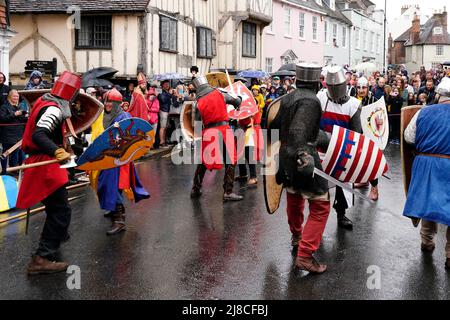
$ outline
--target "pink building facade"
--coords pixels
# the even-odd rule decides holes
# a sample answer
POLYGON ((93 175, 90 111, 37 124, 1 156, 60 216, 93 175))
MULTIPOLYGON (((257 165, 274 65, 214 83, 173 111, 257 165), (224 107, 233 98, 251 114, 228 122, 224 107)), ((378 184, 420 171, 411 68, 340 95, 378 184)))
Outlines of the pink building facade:
POLYGON ((272 24, 264 29, 264 68, 269 73, 277 71, 283 64, 292 63, 300 63, 304 62, 309 63, 323 64, 324 50, 324 16, 326 13, 320 9, 316 2, 322 0, 273 0, 273 20, 272 24))

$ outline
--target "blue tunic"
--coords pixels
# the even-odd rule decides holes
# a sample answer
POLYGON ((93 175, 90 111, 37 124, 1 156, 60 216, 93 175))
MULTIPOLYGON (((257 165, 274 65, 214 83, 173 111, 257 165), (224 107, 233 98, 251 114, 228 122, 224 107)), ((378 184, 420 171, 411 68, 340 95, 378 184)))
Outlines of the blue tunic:
MULTIPOLYGON (((412 171, 412 179, 406 204, 404 211, 404 216, 422 219, 450 226, 450 159, 419 155, 415 159, 412 171)), ((450 155, 450 105, 434 105, 421 110, 417 122, 416 143, 416 150, 420 153, 431 154, 450 155)))
MULTIPOLYGON (((123 198, 119 189, 120 171, 120 167, 101 171, 98 180, 97 192, 101 209, 110 211, 114 211, 117 203, 122 203, 123 198)), ((135 169, 134 165, 130 165, 130 170, 131 188, 134 195, 134 199, 136 203, 142 200, 150 198, 149 194, 141 184, 135 169)), ((130 113, 123 113, 114 120, 117 122, 131 118, 130 113)))

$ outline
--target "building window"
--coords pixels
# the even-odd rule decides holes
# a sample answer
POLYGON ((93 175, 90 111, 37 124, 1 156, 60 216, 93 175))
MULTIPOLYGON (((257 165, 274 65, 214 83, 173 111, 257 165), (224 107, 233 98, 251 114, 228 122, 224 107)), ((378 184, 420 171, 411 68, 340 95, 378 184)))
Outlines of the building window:
POLYGON ((371 32, 370 38, 371 48, 371 52, 374 53, 375 51, 375 39, 376 41, 375 33, 373 32, 371 32))
POLYGON ((273 71, 273 58, 266 58, 265 61, 266 63, 265 64, 266 66, 265 71, 269 73, 272 73, 273 71))
POLYGON ((76 30, 76 48, 81 49, 111 49, 112 29, 112 16, 85 16, 81 18, 81 28, 78 30, 76 30))
POLYGON ((381 48, 381 36, 379 35, 377 35, 377 54, 380 54, 381 48))
POLYGON ((338 28, 337 24, 333 24, 333 43, 334 47, 338 47, 338 28))
POLYGON ((367 30, 363 30, 363 50, 367 51, 367 42, 368 32, 367 30))
POLYGON ((197 57, 202 58, 213 58, 214 54, 213 45, 213 37, 212 30, 207 28, 197 27, 197 57))
POLYGON ((433 30, 433 34, 438 35, 442 35, 443 33, 443 28, 441 27, 435 27, 433 30))
POLYGON ((164 16, 160 16, 160 50, 170 52, 177 53, 177 20, 164 16))
POLYGON ((347 35, 347 30, 345 26, 343 26, 342 29, 342 47, 346 48, 344 47, 346 47, 347 35))
POLYGON ((287 36, 291 36, 291 12, 290 8, 287 8, 286 6, 285 11, 285 24, 284 22, 285 28, 285 35, 287 36))
POLYGON ((360 49, 360 30, 361 29, 357 28, 355 30, 355 43, 356 49, 360 49))
POLYGON ((326 20, 324 23, 324 40, 325 44, 328 44, 328 23, 326 20))
POLYGON ((313 41, 318 41, 318 18, 315 16, 313 16, 312 21, 312 27, 313 31, 312 35, 313 41))
POLYGON ((444 55, 444 46, 442 45, 437 45, 436 48, 436 55, 439 56, 440 56, 444 55))
POLYGON ((299 37, 303 39, 305 38, 305 13, 300 13, 299 16, 299 37))
POLYGON ((245 57, 250 57, 255 58, 256 56, 256 28, 257 30, 256 24, 245 22, 243 24, 243 50, 242 55, 245 57))

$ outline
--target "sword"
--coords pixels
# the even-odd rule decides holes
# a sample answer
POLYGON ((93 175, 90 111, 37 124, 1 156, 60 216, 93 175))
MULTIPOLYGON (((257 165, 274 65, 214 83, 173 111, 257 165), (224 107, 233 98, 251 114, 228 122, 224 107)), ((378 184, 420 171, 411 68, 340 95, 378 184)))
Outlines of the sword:
POLYGON ((376 203, 374 201, 369 198, 365 195, 353 189, 344 183, 343 183, 320 170, 316 168, 314 170, 314 174, 316 174, 321 177, 338 186, 342 188, 363 199, 372 203, 376 203))

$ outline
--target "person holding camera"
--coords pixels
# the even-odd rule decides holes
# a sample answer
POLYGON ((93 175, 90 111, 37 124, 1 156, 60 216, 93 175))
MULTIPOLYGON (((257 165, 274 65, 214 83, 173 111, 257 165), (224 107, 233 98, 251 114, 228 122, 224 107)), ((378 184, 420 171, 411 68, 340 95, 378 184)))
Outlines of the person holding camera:
MULTIPOLYGON (((7 151, 22 139, 28 118, 28 114, 26 110, 22 110, 19 103, 20 101, 20 97, 17 90, 11 90, 8 95, 7 101, 0 109, 0 127, 2 132, 1 136, 2 136, 1 142, 3 147, 3 152, 7 151)), ((8 165, 8 159, 9 157, 9 166, 14 167, 22 164, 24 157, 23 151, 18 147, 14 152, 11 153, 8 158, 1 158, 2 175, 6 174, 6 170, 8 165)))

